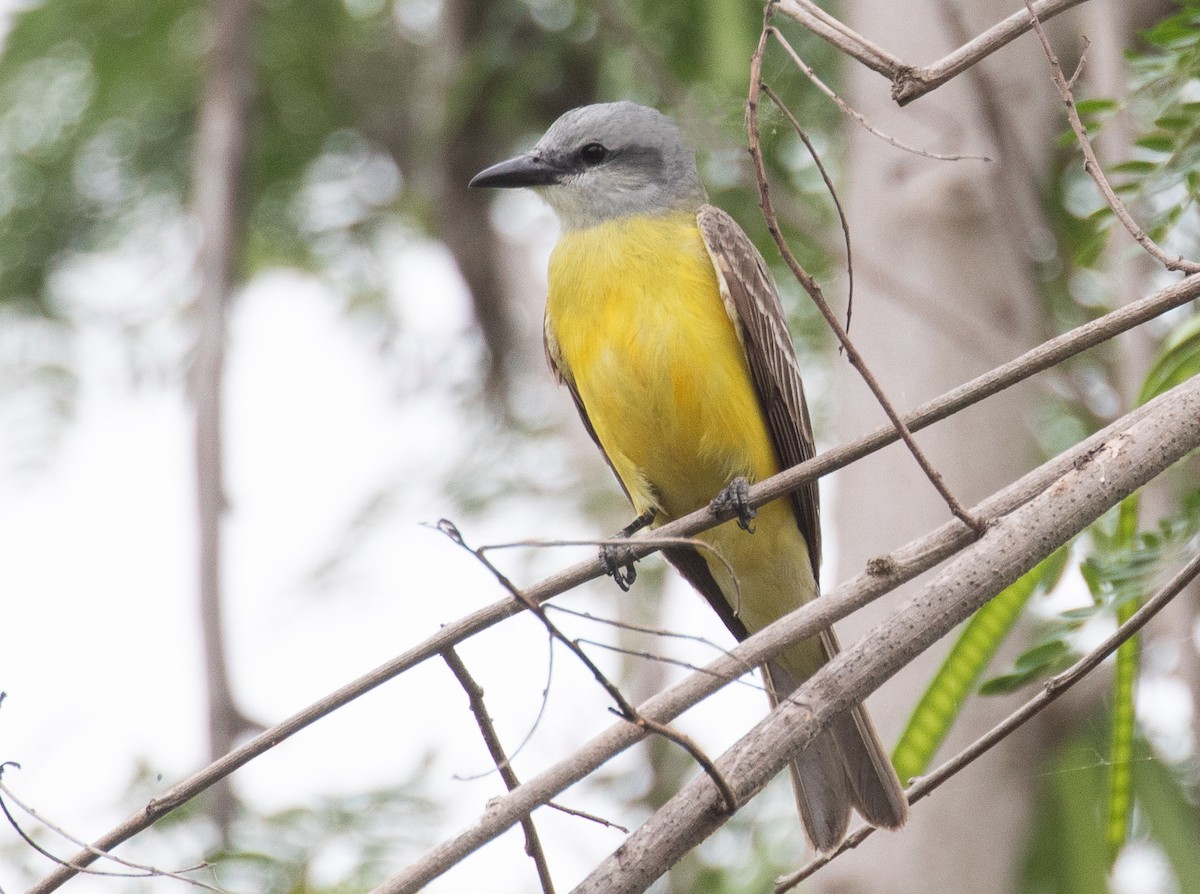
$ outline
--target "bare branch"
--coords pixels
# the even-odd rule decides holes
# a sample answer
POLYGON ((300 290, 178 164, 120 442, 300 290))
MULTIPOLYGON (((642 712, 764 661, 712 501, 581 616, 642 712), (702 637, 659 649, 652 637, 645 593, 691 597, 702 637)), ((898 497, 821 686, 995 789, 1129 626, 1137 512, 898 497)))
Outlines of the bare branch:
MULTIPOLYGON (((959 521, 952 521, 873 564, 871 568, 740 643, 729 655, 720 658, 639 706, 640 715, 668 722, 691 706, 743 674, 745 666, 757 664, 795 642, 801 641, 936 565, 973 541, 972 535, 959 521)), ((539 774, 508 795, 492 802, 485 816, 470 828, 429 852, 426 856, 376 890, 378 894, 415 891, 518 822, 519 818, 590 774, 593 770, 643 737, 628 724, 618 724, 597 736, 567 759, 539 774)), ((1193 428, 1200 427, 1200 419, 1188 416, 1200 407, 1200 377, 1141 407, 980 503, 975 511, 983 517, 1002 517, 1038 498, 1066 507, 1077 505, 1075 490, 1067 490, 1064 480, 1079 470, 1094 467, 1098 456, 1108 456, 1108 446, 1168 412, 1193 428)), ((838 658, 839 666, 873 652, 856 646, 838 658)), ((894 636, 900 641, 913 634, 908 618, 895 623, 894 636)), ((1004 540, 988 532, 987 547, 1003 552, 1008 548, 1004 540)), ((1140 449, 1166 449, 1171 439, 1163 436, 1160 443, 1137 442, 1140 449)), ((1000 532, 1009 531, 1012 522, 1004 518, 1000 532)), ((953 586, 974 578, 970 574, 953 586)), ((866 693, 854 693, 856 701, 866 693)))
MULTIPOLYGON (((1012 513, 1000 519, 917 592, 852 647, 835 657, 715 762, 742 804, 754 796, 837 716, 851 708, 1035 564, 1123 499, 1200 445, 1200 375, 1167 392, 1150 413, 1132 425, 1124 422, 1054 484, 1012 513)), ((573 890, 578 894, 636 894, 645 890, 671 866, 723 824, 720 797, 705 776, 688 783, 573 890)), ((383 886, 375 894, 396 894, 413 888, 383 886)))
MULTIPOLYGON (((1200 574, 1200 554, 1197 554, 1131 616, 1101 643, 1069 668, 1046 681, 1039 693, 970 745, 931 773, 916 780, 906 792, 910 804, 916 803, 989 750, 1083 679, 1122 644, 1138 632, 1200 574)), ((844 840, 836 850, 814 859, 800 869, 778 880, 775 887, 777 894, 790 890, 842 853, 856 847, 876 830, 870 826, 862 826, 844 840)))
POLYGON ((905 424, 833 312, 815 279, 806 272, 791 251, 784 238, 770 198, 766 169, 761 150, 758 123, 759 98, 762 87, 762 65, 771 26, 765 21, 759 42, 751 61, 750 87, 746 105, 746 124, 750 153, 754 166, 760 199, 759 204, 769 231, 786 263, 796 279, 809 295, 836 336, 849 361, 869 388, 921 469, 945 502, 953 515, 977 533, 981 535, 985 527, 982 521, 973 517, 949 489, 940 474, 917 444, 910 429, 905 424))
MULTIPOLYGON (((508 790, 514 790, 520 783, 511 765, 493 725, 483 698, 484 694, 482 687, 476 682, 454 649, 450 648, 442 653, 445 661, 468 696, 469 704, 490 755, 508 790)), ((525 850, 534 862, 543 892, 554 894, 554 885, 538 835, 531 816, 526 816, 521 821, 526 841, 525 850)))
MULTIPOLYGON (((154 824, 157 820, 296 733, 375 688, 457 644, 524 610, 522 602, 506 597, 440 628, 434 635, 263 732, 178 783, 92 843, 97 850, 108 851, 154 824)), ((1017 358, 921 406, 904 417, 911 430, 922 429, 1111 338, 1200 297, 1200 276, 1193 275, 1040 345, 1017 358)), ((877 563, 878 572, 860 575, 807 607, 819 621, 809 635, 950 556, 966 542, 956 524, 952 523, 877 563), (843 603, 832 597, 837 593, 851 594, 843 603)), ((807 482, 858 460, 898 440, 897 432, 890 424, 750 487, 750 503, 757 507, 778 498, 807 482)), ((986 515, 1008 511, 1034 488, 1045 487, 1058 462, 1072 462, 1097 441, 1094 436, 1000 493, 996 502, 986 501, 977 508, 986 515)), ((525 596, 540 603, 604 573, 598 558, 572 565, 524 590, 525 596)), ((688 537, 726 519, 712 516, 707 507, 656 530, 656 537, 688 537)), ((49 894, 96 858, 86 849, 31 888, 28 894, 49 894)), ((741 675, 755 653, 749 640, 705 670, 731 679, 741 675)), ((638 711, 658 721, 676 715, 649 711, 651 704, 672 704, 652 699, 638 711)), ((632 537, 628 545, 640 558, 655 550, 632 537)), ((1135 419, 1144 407, 1125 419, 1135 419)))
POLYGON ((774 7, 804 26, 843 52, 893 81, 908 67, 902 60, 890 54, 850 28, 810 0, 780 0, 768 7, 768 14, 774 7))
MULTIPOLYGON (((848 332, 851 326, 854 294, 854 270, 851 239, 848 220, 834 185, 815 147, 791 111, 769 85, 763 82, 762 89, 791 124, 793 129, 804 144, 815 164, 834 204, 843 235, 846 255, 847 290, 846 322, 845 327, 848 332)), ((775 28, 769 28, 778 39, 782 40, 775 28)), ((822 85, 813 72, 811 76, 815 82, 822 85)), ((841 100, 831 93, 839 104, 841 100)), ((796 57, 798 64, 804 64, 796 57)))
POLYGON ((1190 273, 1200 272, 1200 263, 1169 255, 1151 239, 1133 218, 1123 201, 1112 188, 1096 156, 1085 127, 1079 115, 1072 90, 1072 85, 1079 74, 1078 70, 1068 82, 1034 7, 1030 0, 1025 0, 1032 25, 1040 41, 1051 68, 1053 80, 1066 107, 1068 118, 1085 160, 1084 169, 1094 181, 1109 206, 1125 228, 1142 248, 1169 270, 1190 273))
MULTIPOLYGON (((892 97, 899 105, 903 106, 941 86, 1031 29, 1029 14, 1022 11, 1015 12, 942 59, 925 67, 915 67, 886 52, 836 19, 809 0, 779 0, 774 5, 783 13, 847 54, 892 81, 892 97)), ((1035 14, 1043 21, 1080 4, 1086 0, 1038 0, 1033 6, 1035 14)))
POLYGON ((615 829, 629 835, 629 829, 606 819, 584 811, 562 805, 552 801, 548 801, 546 806, 570 816, 577 817, 597 824, 607 828, 615 829))

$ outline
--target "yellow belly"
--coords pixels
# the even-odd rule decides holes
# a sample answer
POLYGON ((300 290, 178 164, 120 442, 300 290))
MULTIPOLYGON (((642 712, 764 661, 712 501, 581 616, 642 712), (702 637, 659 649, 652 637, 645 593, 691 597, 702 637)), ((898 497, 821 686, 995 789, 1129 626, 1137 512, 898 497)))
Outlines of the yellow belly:
MULTIPOLYGON (((704 506, 736 476, 758 481, 780 470, 754 388, 743 349, 720 295, 718 282, 693 214, 666 217, 621 219, 564 234, 551 258, 546 323, 548 346, 561 373, 574 384, 601 445, 639 513, 654 509, 656 526, 704 506)), ((816 595, 806 544, 786 500, 761 508, 753 537, 729 522, 701 535, 725 560, 704 551, 708 566, 744 625, 753 632, 816 595)))
POLYGON ((640 512, 651 507, 672 519, 702 506, 737 475, 757 480, 777 472, 777 461, 763 421, 742 348, 721 299, 715 274, 692 214, 664 218, 624 219, 564 235, 551 259, 546 325, 565 374, 573 380, 601 443, 640 512))

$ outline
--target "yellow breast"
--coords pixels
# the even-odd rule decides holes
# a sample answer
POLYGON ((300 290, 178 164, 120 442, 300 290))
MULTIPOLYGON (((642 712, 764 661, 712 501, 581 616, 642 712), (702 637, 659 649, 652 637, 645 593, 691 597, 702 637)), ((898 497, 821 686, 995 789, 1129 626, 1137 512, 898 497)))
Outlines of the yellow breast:
POLYGON ((736 475, 755 481, 775 473, 778 467, 749 374, 744 351, 721 298, 718 282, 693 214, 680 214, 664 217, 624 218, 563 235, 551 258, 546 323, 548 346, 563 376, 573 382, 599 440, 639 511, 658 510, 661 522, 703 506, 736 475))

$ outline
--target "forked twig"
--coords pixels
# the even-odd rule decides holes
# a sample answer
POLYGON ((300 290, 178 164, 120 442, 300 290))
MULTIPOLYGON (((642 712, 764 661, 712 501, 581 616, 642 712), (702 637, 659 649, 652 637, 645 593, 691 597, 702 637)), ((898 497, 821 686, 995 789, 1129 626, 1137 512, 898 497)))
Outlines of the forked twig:
POLYGON ((455 543, 476 557, 506 590, 536 616, 556 640, 564 645, 589 671, 615 703, 616 707, 611 709, 616 715, 635 725, 659 734, 683 747, 712 778, 723 798, 725 806, 731 815, 739 806, 729 786, 716 769, 711 759, 686 735, 643 717, 617 687, 599 668, 578 643, 566 636, 548 616, 544 607, 524 593, 487 558, 483 549, 474 549, 467 544, 461 533, 453 523, 443 519, 437 523, 437 528, 455 543))
MULTIPOLYGON (((927 66, 913 66, 877 46, 823 10, 810 0, 772 0, 771 6, 779 10, 843 52, 892 81, 892 99, 903 106, 943 85, 1029 30, 1031 26, 1028 15, 1018 11, 980 34, 940 60, 927 66)), ((1086 0, 1037 0, 1034 6, 1037 15, 1044 21, 1081 3, 1086 0)))
POLYGON ((1147 234, 1134 219, 1123 201, 1109 183, 1091 144, 1086 128, 1079 115, 1071 87, 1079 75, 1078 69, 1069 81, 1065 75, 1031 0, 1024 0, 1033 29, 1038 37, 1051 68, 1052 78, 1066 108, 1068 119, 1084 158, 1084 169, 1096 184, 1106 202, 1127 231, 1144 250, 1169 270, 1190 273, 1200 272, 1200 264, 1177 256, 1172 258, 1147 234))
MULTIPOLYGON (((483 689, 474 679, 454 649, 449 647, 441 655, 468 696, 469 704, 486 746, 509 792, 519 786, 520 782, 511 765, 489 715, 484 699, 483 689)), ((545 894, 554 894, 554 884, 531 814, 520 820, 525 836, 525 851, 534 862, 542 889, 545 894)))
POLYGON ((759 203, 769 230, 788 266, 797 280, 808 293, 845 350, 847 358, 870 389, 918 464, 945 502, 953 515, 969 527, 978 537, 986 528, 986 522, 973 516, 947 487, 941 475, 933 466, 915 441, 911 432, 885 394, 826 300, 818 283, 803 269, 784 239, 770 198, 766 170, 761 149, 758 124, 759 97, 762 90, 762 64, 771 27, 769 21, 771 7, 768 6, 767 17, 751 63, 751 80, 747 106, 747 129, 750 155, 753 161, 760 199, 759 203))
MULTIPOLYGON (((910 805, 922 799, 994 746, 1080 681, 1123 643, 1135 634, 1200 574, 1200 553, 1198 553, 1165 585, 1099 645, 1066 670, 1044 682, 1042 691, 966 748, 932 772, 913 783, 906 792, 910 805)), ((776 894, 788 891, 842 853, 857 846, 876 830, 870 826, 862 826, 844 840, 837 849, 814 859, 797 871, 777 880, 775 888, 776 894)))

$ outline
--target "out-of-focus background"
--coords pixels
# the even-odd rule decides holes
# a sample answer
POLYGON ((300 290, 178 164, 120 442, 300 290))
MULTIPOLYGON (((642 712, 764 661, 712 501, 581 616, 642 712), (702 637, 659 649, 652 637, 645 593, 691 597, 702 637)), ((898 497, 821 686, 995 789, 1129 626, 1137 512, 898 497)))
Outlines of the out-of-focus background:
MULTIPOLYGON (((486 570, 431 525, 451 518, 471 544, 596 539, 625 525, 630 511, 544 364, 540 342, 545 263, 557 225, 533 195, 468 192, 470 175, 530 144, 561 111, 590 101, 631 98, 671 112, 693 140, 710 193, 777 262, 757 205, 742 116, 762 10, 756 3, 533 0, 154 0, 51 0, 7 5, 0 71, 0 619, 0 759, 10 792, 65 832, 91 840, 241 738, 274 723, 504 593, 486 570), (234 193, 228 271, 213 274, 211 189, 219 160, 198 136, 225 83, 210 53, 224 39, 241 59, 243 161, 234 193), (241 34, 222 34, 222 16, 249 9, 241 34), (220 467, 197 463, 197 439, 222 457, 220 467)), ((1169 280, 1133 252, 1083 174, 1040 48, 1031 35, 904 111, 890 103, 888 83, 777 16, 801 56, 882 130, 929 152, 987 155, 994 161, 941 162, 898 150, 847 119, 773 45, 763 75, 802 121, 837 185, 855 243, 854 335, 896 403, 908 408, 1169 280)), ((1104 821, 1111 669, 916 809, 910 831, 875 838, 816 877, 812 891, 1198 892, 1196 783, 1197 601, 1191 593, 1144 643, 1138 677, 1132 825, 1125 844, 1106 851, 1104 821)), ((330 892, 368 889, 477 817, 502 788, 457 682, 433 660, 296 735, 119 851, 125 858, 169 871, 214 858, 196 877, 230 892, 330 892)), ((1133 208, 1171 251, 1195 256, 1200 73, 1195 4, 1092 0, 1050 28, 1068 67, 1092 41, 1078 88, 1106 163, 1119 163, 1133 208)), ((921 437, 953 489, 971 504, 1130 408, 1167 341, 1192 326, 1187 309, 959 416, 921 437)), ((603 691, 532 619, 517 617, 461 647, 521 778, 559 759, 612 721, 603 691)), ((555 615, 637 702, 730 642, 702 601, 653 558, 628 595, 600 580, 555 602, 590 616, 555 615)), ((903 450, 892 448, 824 482, 827 587, 947 518, 945 509, 903 450)), ((962 711, 941 756, 974 737, 1032 691, 1020 688, 1098 638, 1121 610, 1112 579, 1072 561, 1053 597, 1038 596, 988 676, 1015 671, 962 711)), ((782 779, 655 887, 654 891, 759 892, 804 855, 788 784, 782 779)), ((783 117, 764 104, 764 147, 787 239, 832 296, 845 295, 843 234, 814 163, 783 117)), ((935 60, 1016 8, 1012 3, 868 0, 831 9, 868 37, 914 64, 935 60)), ((883 420, 786 271, 777 270, 823 447, 854 438, 883 420)), ((620 757, 560 802, 633 827, 697 770, 675 747, 657 740, 620 757)), ((565 889, 623 841, 617 830, 543 808, 536 817, 557 883, 565 889)), ((1141 555, 1149 581, 1195 533, 1195 468, 1161 483, 1143 498, 1142 527, 1166 532, 1141 555)), ((514 830, 429 887, 433 891, 535 891, 534 870, 514 830)), ((763 714, 765 699, 750 676, 681 718, 679 726, 716 754, 763 714)), ((869 702, 892 743, 941 658, 928 655, 869 702)), ((526 584, 595 552, 590 547, 525 547, 490 554, 513 580, 526 584)), ((0 891, 19 891, 54 867, 5 825, 0 828, 0 891)), ((78 891, 160 891, 182 882, 90 876, 69 883, 78 891)), ((7 798, 8 808, 40 846, 65 858, 77 848, 7 798)), ((1074 547, 1072 558, 1121 561, 1108 524, 1074 547)), ((893 601, 841 627, 852 640, 893 601)))

